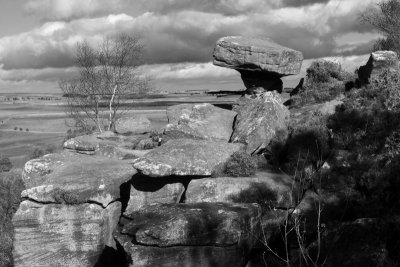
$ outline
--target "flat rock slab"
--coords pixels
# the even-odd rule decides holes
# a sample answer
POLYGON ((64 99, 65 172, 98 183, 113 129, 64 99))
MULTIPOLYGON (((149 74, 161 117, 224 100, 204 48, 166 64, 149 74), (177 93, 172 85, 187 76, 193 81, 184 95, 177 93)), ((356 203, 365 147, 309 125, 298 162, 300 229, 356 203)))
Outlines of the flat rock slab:
POLYGON ((228 142, 232 134, 234 119, 237 114, 236 112, 220 108, 208 103, 198 104, 194 105, 191 108, 185 104, 182 108, 178 107, 171 109, 174 110, 173 115, 170 115, 173 121, 177 120, 176 124, 168 124, 164 132, 167 135, 179 135, 201 139, 216 140, 223 140, 228 142), (179 116, 178 120, 175 118, 179 116))
POLYGON ((152 130, 152 126, 150 121, 147 117, 135 115, 136 116, 128 117, 123 117, 119 119, 115 122, 115 131, 120 134, 141 134, 149 132, 152 130))
POLYGON ((265 197, 265 204, 268 204, 271 208, 284 207, 290 207, 293 202, 291 193, 292 195, 293 180, 286 174, 263 171, 256 173, 255 177, 229 177, 207 178, 191 180, 188 186, 186 193, 185 203, 194 203, 209 202, 213 203, 218 202, 235 203, 239 203, 244 201, 248 201, 249 198, 254 197, 254 202, 260 197, 265 197))
POLYGON ((176 175, 179 176, 210 176, 216 168, 225 163, 233 153, 242 149, 244 145, 205 140, 183 139, 177 139, 175 140, 171 140, 159 147, 151 151, 143 157, 135 160, 133 160, 133 167, 135 168, 145 175, 153 177, 159 177, 176 175))
POLYGON ((191 112, 195 104, 180 104, 178 105, 173 105, 168 107, 166 111, 168 122, 170 124, 178 124, 179 121, 181 116, 184 115, 188 116, 191 112))
POLYGON ((281 76, 294 75, 299 73, 302 65, 303 57, 302 53, 298 51, 280 45, 267 38, 255 38, 236 36, 230 36, 228 37, 223 37, 217 41, 213 56, 214 58, 213 64, 218 66, 230 68, 238 70, 249 71, 260 71, 267 72, 281 76))
POLYGON ((132 213, 127 216, 133 219, 132 221, 124 225, 120 231, 120 235, 129 235, 135 243, 139 245, 163 247, 180 246, 231 246, 235 245, 245 247, 249 249, 256 243, 259 232, 261 209, 257 204, 238 204, 216 203, 196 203, 192 204, 156 204, 147 206, 146 208, 132 213))
POLYGON ((15 233, 13 254, 15 267, 45 266, 77 267, 88 266, 93 267, 105 246, 115 247, 115 242, 112 237, 112 233, 118 222, 119 215, 121 210, 121 202, 116 202, 112 204, 105 209, 96 204, 85 204, 70 206, 71 205, 49 204, 43 205, 26 200, 22 202, 18 210, 13 218, 13 224, 15 233))
POLYGON ((282 104, 282 99, 278 93, 274 92, 265 92, 254 98, 244 96, 239 99, 233 109, 238 113, 236 119, 233 133, 231 138, 231 142, 238 143, 242 143, 247 145, 246 152, 250 154, 254 153, 259 150, 267 147, 273 137, 281 130, 286 133, 290 115, 289 110, 282 104))
POLYGON ((22 177, 25 184, 26 189, 22 192, 22 196, 41 202, 66 203, 70 202, 73 204, 94 201, 106 206, 113 201, 120 198, 120 186, 131 179, 133 175, 137 173, 127 161, 111 159, 105 157, 93 156, 88 156, 66 152, 58 154, 50 154, 46 155, 41 158, 28 161, 25 165, 22 177))

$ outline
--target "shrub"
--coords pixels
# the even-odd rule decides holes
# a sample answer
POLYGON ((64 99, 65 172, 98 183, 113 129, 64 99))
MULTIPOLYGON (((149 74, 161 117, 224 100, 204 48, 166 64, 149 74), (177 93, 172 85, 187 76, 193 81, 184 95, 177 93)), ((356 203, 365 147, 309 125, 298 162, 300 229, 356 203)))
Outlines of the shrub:
POLYGON ((348 72, 343 70, 340 64, 335 62, 324 60, 318 60, 314 61, 306 71, 307 73, 307 84, 316 83, 327 83, 333 80, 345 81, 353 76, 348 72))
POLYGON ((232 177, 238 177, 242 176, 245 177, 254 175, 257 169, 257 162, 253 157, 242 151, 238 152, 236 152, 232 154, 232 155, 225 165, 225 169, 224 173, 232 177))
POLYGON ((23 131, 23 128, 19 128, 20 131, 23 131))
POLYGON ((29 159, 34 159, 42 157, 42 156, 47 154, 54 153, 57 149, 55 145, 48 145, 47 147, 43 149, 41 148, 35 148, 31 153, 29 157, 29 159))
POLYGON ((11 220, 19 205, 21 201, 21 193, 24 188, 24 185, 20 173, 23 171, 19 170, 13 170, 8 173, 0 173, 0 241, 0 266, 10 267, 13 266, 12 258, 13 238, 13 229, 11 220))
POLYGON ((29 128, 26 128, 26 132, 29 132, 29 128))
POLYGON ((18 127, 14 127, 15 132, 17 129, 18 131, 18 127))
POLYGON ((0 157, 0 172, 7 172, 11 170, 12 168, 12 164, 9 158, 7 157, 0 157))

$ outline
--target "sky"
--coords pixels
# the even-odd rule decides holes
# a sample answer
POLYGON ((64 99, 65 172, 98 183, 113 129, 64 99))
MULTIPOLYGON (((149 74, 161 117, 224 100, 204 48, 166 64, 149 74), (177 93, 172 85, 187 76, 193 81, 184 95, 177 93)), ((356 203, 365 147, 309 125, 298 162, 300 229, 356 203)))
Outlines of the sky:
POLYGON ((360 22, 358 15, 368 7, 375 6, 379 0, 0 0, 0 93, 19 92, 42 93, 58 93, 58 80, 76 77, 75 54, 76 44, 85 40, 93 44, 100 42, 104 36, 119 32, 124 32, 140 36, 145 46, 144 65, 139 68, 140 72, 150 77, 158 90, 162 91, 242 89, 244 86, 237 71, 212 65, 212 54, 217 39, 226 36, 268 37, 280 44, 301 51, 305 58, 301 75, 314 59, 327 57, 340 62, 351 71, 365 63, 374 41, 379 35, 371 27, 360 22))

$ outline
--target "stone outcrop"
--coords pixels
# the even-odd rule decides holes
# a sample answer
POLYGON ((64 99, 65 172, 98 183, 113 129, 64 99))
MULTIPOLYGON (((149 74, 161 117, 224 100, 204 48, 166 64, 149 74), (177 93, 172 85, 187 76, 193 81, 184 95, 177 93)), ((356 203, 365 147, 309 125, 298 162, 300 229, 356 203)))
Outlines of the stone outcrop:
POLYGON ((207 103, 202 104, 198 104, 191 106, 191 107, 185 104, 181 107, 179 106, 170 108, 169 120, 175 122, 175 124, 168 124, 165 129, 164 133, 168 136, 175 137, 204 139, 229 141, 230 137, 232 134, 233 123, 236 115, 236 112, 216 107, 207 103))
POLYGON ((268 38, 252 38, 237 36, 222 37, 217 41, 213 56, 214 58, 213 65, 235 69, 240 72, 243 81, 246 87, 249 91, 259 87, 264 88, 264 90, 271 91, 275 90, 281 93, 282 89, 282 82, 280 78, 284 76, 298 74, 301 68, 303 57, 302 53, 298 51, 277 44, 268 38))
POLYGON ((21 196, 38 202, 55 203, 61 204, 68 200, 75 204, 79 203, 96 202, 105 207, 120 197, 120 185, 129 181, 136 172, 128 162, 96 156, 92 157, 66 152, 58 154, 48 154, 39 159, 36 159, 26 162, 22 177, 26 187, 21 196))
POLYGON ((240 203, 246 195, 253 195, 261 193, 269 197, 267 200, 270 207, 284 208, 292 206, 292 192, 293 180, 288 176, 283 174, 264 171, 255 173, 257 174, 253 177, 229 177, 207 178, 192 180, 189 184, 186 193, 185 203, 190 203, 211 202, 240 203))
POLYGON ((181 116, 189 116, 195 104, 180 104, 178 105, 174 105, 167 108, 166 113, 167 114, 168 124, 178 124, 179 121, 181 116))
POLYGON ((265 92, 254 98, 251 98, 244 96, 240 98, 234 107, 234 111, 238 113, 235 123, 234 130, 231 138, 231 142, 247 144, 246 150, 248 154, 252 154, 266 147, 274 136, 281 130, 286 131, 290 115, 288 109, 283 104, 280 95, 275 92, 265 92))
POLYGON ((105 246, 111 247, 115 247, 115 243, 112 236, 112 231, 116 228, 121 210, 121 202, 115 202, 104 208, 96 204, 63 205, 57 204, 42 204, 28 200, 24 200, 13 218, 14 233, 14 247, 13 252, 14 262, 14 266, 54 266, 71 267, 94 266, 102 252, 105 246))
POLYGON ((152 130, 151 122, 149 121, 147 117, 139 115, 136 115, 132 117, 123 117, 119 119, 115 122, 115 131, 119 134, 141 134, 149 132, 152 130))
POLYGON ((159 180, 153 179, 149 180, 148 177, 138 174, 133 177, 130 184, 129 183, 130 189, 129 200, 127 204, 126 210, 124 212, 125 215, 141 209, 151 204, 160 203, 167 204, 176 203, 180 202, 185 191, 185 187, 182 181, 176 179, 172 179, 164 178, 159 180))
POLYGON ((392 51, 377 51, 372 53, 371 53, 370 57, 366 65, 360 67, 358 71, 358 77, 362 84, 368 84, 371 82, 371 78, 379 74, 385 70, 399 71, 399 61, 397 53, 392 51))
POLYGON ((257 241, 260 229, 261 208, 256 204, 198 203, 196 204, 156 204, 128 215, 133 220, 125 222, 118 233, 114 235, 118 243, 122 245, 135 266, 244 266, 246 257, 257 241))
POLYGON ((216 168, 225 163, 233 153, 242 149, 244 145, 204 140, 184 139, 178 139, 174 140, 171 140, 159 147, 151 151, 142 158, 135 159, 132 166, 145 175, 153 177, 162 177, 175 175, 180 176, 210 176, 216 168))

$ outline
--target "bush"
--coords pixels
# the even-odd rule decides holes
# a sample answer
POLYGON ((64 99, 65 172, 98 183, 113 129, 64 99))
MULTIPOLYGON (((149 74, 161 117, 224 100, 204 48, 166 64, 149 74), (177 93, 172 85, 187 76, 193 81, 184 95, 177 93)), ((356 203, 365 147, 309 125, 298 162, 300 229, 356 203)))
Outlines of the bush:
POLYGON ((29 157, 29 159, 34 159, 39 158, 47 154, 50 154, 56 152, 57 149, 55 145, 48 145, 47 147, 43 149, 39 148, 35 148, 31 153, 29 157))
POLYGON ((15 132, 17 129, 18 131, 18 127, 14 127, 15 132))
POLYGON ((26 128, 26 132, 29 132, 29 130, 30 129, 26 128))
POLYGON ((246 177, 251 176, 255 174, 257 169, 257 161, 251 156, 244 152, 240 151, 241 152, 236 152, 232 154, 232 155, 225 165, 225 169, 224 173, 232 177, 246 177))
POLYGON ((19 170, 13 170, 8 173, 0 173, 0 241, 0 266, 9 267, 13 266, 12 258, 13 238, 13 229, 11 220, 19 205, 21 201, 21 193, 24 188, 24 185, 20 173, 23 171, 19 170))
POLYGON ((307 73, 307 77, 306 84, 310 84, 315 83, 313 84, 327 83, 336 80, 341 81, 345 81, 351 78, 352 74, 343 70, 340 64, 335 62, 324 60, 318 60, 314 61, 306 71, 307 73))
POLYGON ((0 172, 7 172, 11 170, 12 168, 12 164, 9 158, 7 157, 0 157, 0 172))

